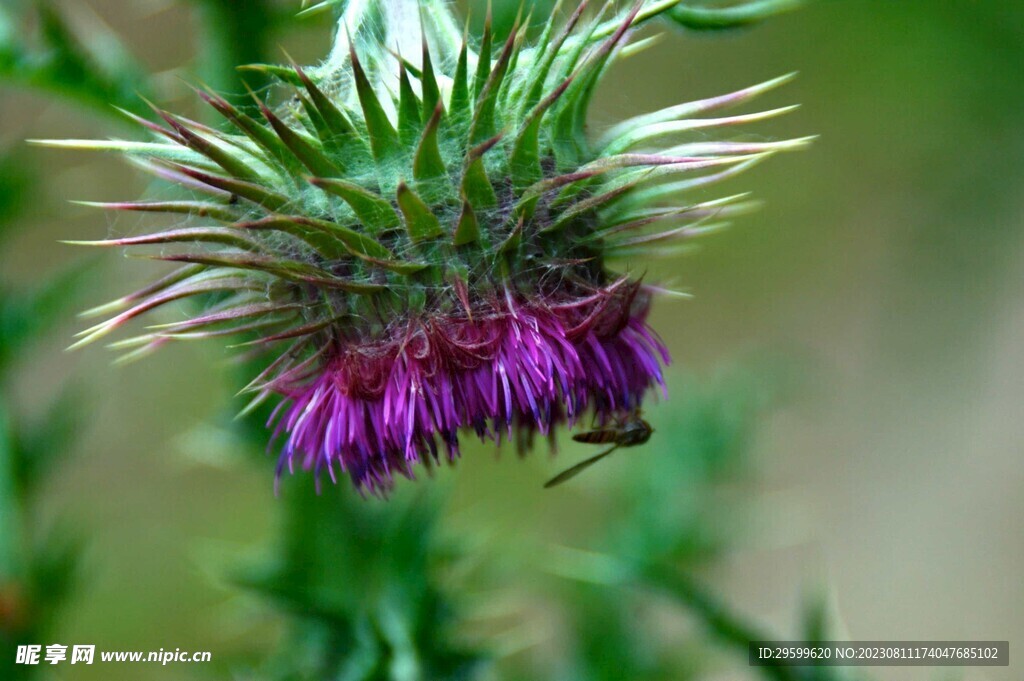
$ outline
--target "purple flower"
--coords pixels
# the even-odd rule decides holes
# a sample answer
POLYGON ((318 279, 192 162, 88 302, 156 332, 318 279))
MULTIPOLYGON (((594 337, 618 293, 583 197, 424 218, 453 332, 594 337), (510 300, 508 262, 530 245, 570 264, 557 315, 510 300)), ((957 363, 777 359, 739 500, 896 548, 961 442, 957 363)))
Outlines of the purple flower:
POLYGON ((395 473, 413 478, 415 463, 437 464, 443 454, 451 462, 459 455, 459 431, 470 428, 483 440, 515 439, 522 455, 537 432, 548 437, 556 425, 571 425, 588 412, 601 424, 639 407, 647 390, 656 384, 663 387, 662 364, 670 362, 666 348, 644 321, 649 303, 637 284, 621 280, 586 297, 558 300, 518 298, 510 292, 469 315, 417 319, 394 325, 385 341, 331 346, 317 365, 302 363, 285 370, 264 388, 287 396, 274 413, 277 433, 287 434, 277 471, 298 461, 306 470, 325 471, 336 481, 336 468, 348 474, 359 489, 378 493, 391 487, 395 473))
POLYGON ((50 142, 64 147, 118 150, 161 179, 189 192, 191 199, 111 204, 107 208, 186 215, 190 223, 152 234, 89 243, 100 245, 160 247, 159 257, 180 267, 149 286, 92 312, 115 315, 83 332, 79 344, 91 343, 161 305, 188 299, 205 301, 188 318, 114 344, 136 358, 172 341, 234 336, 267 366, 248 387, 258 403, 278 397, 271 424, 283 446, 277 471, 298 466, 335 478, 344 471, 362 492, 384 493, 396 474, 413 477, 417 463, 429 466, 458 457, 460 435, 471 431, 484 440, 513 439, 522 454, 535 438, 586 418, 608 425, 637 412, 650 388, 664 385, 665 347, 645 322, 651 294, 663 292, 623 274, 622 263, 672 254, 749 207, 741 195, 709 200, 687 200, 688 193, 735 176, 776 152, 802 147, 807 141, 708 140, 708 129, 750 123, 784 113, 792 107, 726 117, 719 114, 787 81, 788 77, 628 119, 595 136, 587 129, 587 106, 610 62, 624 54, 634 27, 671 9, 673 4, 639 2, 611 17, 600 11, 588 19, 582 2, 563 24, 552 20, 532 44, 526 26, 516 26, 502 46, 495 45, 489 23, 479 41, 468 41, 445 10, 423 14, 423 36, 407 34, 408 16, 382 3, 383 22, 363 16, 374 3, 348 4, 331 55, 321 67, 270 70, 290 92, 276 107, 257 99, 258 114, 243 111, 211 92, 199 95, 225 120, 220 130, 156 109, 163 124, 140 120, 156 141, 50 142))

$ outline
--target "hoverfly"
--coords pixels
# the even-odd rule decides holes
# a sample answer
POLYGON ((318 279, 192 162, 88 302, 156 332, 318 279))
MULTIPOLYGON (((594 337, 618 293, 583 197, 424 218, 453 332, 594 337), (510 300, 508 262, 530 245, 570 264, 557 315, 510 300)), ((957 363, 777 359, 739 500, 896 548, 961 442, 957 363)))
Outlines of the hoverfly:
POLYGON ((574 477, 598 461, 606 457, 620 447, 630 447, 646 443, 654 432, 649 423, 640 417, 640 411, 636 410, 628 414, 616 423, 609 426, 574 435, 573 440, 580 442, 599 444, 613 443, 610 448, 563 471, 545 483, 544 488, 550 488, 567 481, 574 477))

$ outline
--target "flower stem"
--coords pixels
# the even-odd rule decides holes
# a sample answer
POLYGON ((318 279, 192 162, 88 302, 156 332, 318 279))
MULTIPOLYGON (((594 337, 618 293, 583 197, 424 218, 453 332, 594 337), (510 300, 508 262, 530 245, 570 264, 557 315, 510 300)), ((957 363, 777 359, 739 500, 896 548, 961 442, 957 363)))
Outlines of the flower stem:
MULTIPOLYGON (((670 594, 690 612, 697 616, 710 632, 723 643, 746 652, 751 641, 773 640, 772 636, 749 625, 708 592, 686 576, 670 566, 650 565, 645 568, 644 573, 647 581, 656 587, 670 594)), ((800 676, 794 669, 783 666, 766 666, 759 669, 766 676, 777 681, 800 681, 800 676)))
MULTIPOLYGON (((271 31, 276 23, 276 13, 268 0, 193 0, 199 10, 200 25, 204 34, 200 43, 204 52, 199 63, 204 65, 203 76, 214 89, 227 93, 234 93, 230 97, 236 104, 248 106, 251 100, 244 93, 235 70, 237 66, 260 62, 265 59, 271 31)), ((257 72, 246 76, 249 85, 256 89, 264 83, 251 81, 261 77, 257 72)))

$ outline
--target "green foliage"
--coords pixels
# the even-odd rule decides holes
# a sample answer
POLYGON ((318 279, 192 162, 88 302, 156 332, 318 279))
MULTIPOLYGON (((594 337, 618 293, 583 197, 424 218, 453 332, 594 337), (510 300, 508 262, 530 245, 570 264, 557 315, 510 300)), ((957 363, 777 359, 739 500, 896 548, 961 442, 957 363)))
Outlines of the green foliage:
POLYGON ((5 231, 29 204, 34 192, 35 185, 39 180, 34 174, 30 160, 25 158, 25 154, 5 151, 0 153, 0 239, 5 231))
MULTIPOLYGON (((608 504, 634 511, 605 519, 590 548, 552 547, 529 558, 536 575, 554 571, 563 581, 550 595, 540 580, 516 581, 566 612, 570 645, 557 677, 579 681, 699 679, 727 659, 745 660, 747 641, 776 638, 754 626, 687 575, 731 546, 744 513, 719 494, 719 485, 750 474, 749 444, 759 425, 790 391, 770 364, 759 362, 723 370, 710 379, 688 378, 656 437, 672 446, 650 446, 640 453, 645 464, 632 467, 623 482, 602 493, 644 502, 608 504), (651 623, 652 595, 666 600, 676 617, 693 618, 701 632, 682 641, 665 639, 651 623)), ((316 496, 300 481, 289 481, 280 493, 284 509, 278 542, 257 562, 237 576, 237 581, 290 614, 295 622, 282 649, 254 673, 261 679, 478 679, 491 657, 460 642, 453 631, 474 619, 473 611, 456 605, 462 584, 452 579, 453 567, 470 558, 467 547, 443 530, 443 498, 448 494, 441 482, 404 490, 388 503, 376 503, 334 487, 316 496)), ((764 678, 782 681, 831 681, 842 678, 835 670, 797 670, 765 667, 759 670, 764 678)), ((807 640, 824 638, 826 617, 818 603, 807 612, 807 640)), ((537 678, 515 664, 501 663, 499 678, 537 678)), ((479 568, 505 582, 501 555, 479 568)), ((255 440, 262 426, 252 423, 255 440)))
MULTIPOLYGON (((78 292, 88 269, 80 267, 54 277, 34 291, 17 291, 0 283, 0 455, 0 648, 12 652, 17 645, 41 640, 68 599, 75 581, 79 551, 78 543, 66 529, 40 529, 35 507, 37 491, 49 472, 65 456, 81 424, 82 412, 79 396, 72 388, 66 388, 41 414, 31 419, 8 408, 8 384, 16 360, 80 302, 78 292)), ((39 668, 15 664, 15 656, 6 654, 0 657, 0 678, 15 680, 34 676, 39 668)), ((5 207, 0 193, 0 210, 5 207)))
POLYGON ((385 504, 371 504, 346 489, 332 488, 327 495, 311 495, 307 486, 288 485, 283 493, 285 508, 279 543, 266 563, 256 565, 240 577, 240 582, 275 602, 296 619, 287 645, 266 664, 262 674, 271 679, 343 679, 347 681, 453 681, 472 678, 484 659, 482 655, 465 650, 453 639, 452 628, 457 619, 450 599, 439 586, 444 565, 453 550, 438 537, 439 508, 437 499, 424 494, 406 495, 385 504))
POLYGON ((88 283, 94 268, 92 264, 82 264, 55 275, 34 290, 16 291, 7 289, 0 281, 0 335, 5 339, 0 348, 0 371, 4 371, 15 358, 55 324, 66 319, 69 310, 74 309, 84 297, 80 294, 84 285, 88 283))
MULTIPOLYGON (((91 265, 81 265, 56 274, 29 289, 16 288, 0 280, 0 646, 5 652, 0 661, 0 678, 15 680, 35 676, 40 668, 16 664, 13 651, 18 644, 41 642, 71 594, 75 582, 80 547, 70 530, 40 528, 35 506, 38 488, 66 454, 82 422, 82 401, 74 388, 66 388, 37 416, 24 415, 9 408, 9 382, 17 360, 80 304, 92 270, 91 265)), ((88 43, 82 42, 55 7, 45 2, 34 5, 39 25, 38 35, 27 38, 12 8, 0 7, 0 81, 57 93, 105 114, 116 113, 111 104, 137 110, 143 108, 137 94, 146 88, 142 74, 112 36, 93 34, 88 43)), ((19 152, 0 155, 0 239, 38 196, 32 165, 19 152)))
POLYGON ((0 80, 11 82, 69 97, 104 114, 114 114, 113 106, 141 113, 146 109, 137 95, 149 91, 144 69, 131 56, 116 37, 108 33, 93 32, 84 37, 73 29, 58 6, 46 0, 32 3, 39 27, 37 35, 28 38, 20 25, 27 22, 27 17, 17 17, 12 10, 0 6, 0 80))
POLYGON ((632 511, 614 519, 606 532, 613 554, 646 562, 697 564, 712 558, 735 537, 744 510, 715 494, 718 487, 725 480, 735 482, 743 475, 749 475, 749 449, 759 425, 768 412, 779 407, 779 386, 773 385, 766 366, 733 367, 710 379, 699 380, 694 377, 677 382, 671 410, 675 418, 660 428, 657 437, 673 446, 652 447, 644 466, 614 491, 622 499, 644 499, 642 504, 622 504, 632 511))
MULTIPOLYGON (((721 667, 722 659, 746 660, 749 641, 780 639, 750 621, 691 576, 742 537, 744 518, 756 509, 737 507, 736 499, 721 496, 721 484, 736 484, 751 476, 750 445, 759 425, 792 394, 792 367, 781 373, 776 360, 763 360, 726 368, 711 378, 685 380, 680 389, 681 399, 670 406, 666 425, 659 423, 655 437, 672 445, 645 447, 643 466, 637 465, 610 493, 622 498, 608 502, 612 508, 631 510, 605 519, 592 548, 557 547, 543 558, 543 567, 573 581, 560 592, 572 622, 572 663, 559 678, 587 681, 699 679, 721 667), (666 618, 686 617, 698 625, 697 636, 676 632, 667 639, 660 629, 666 618), (656 604, 668 602, 670 613, 657 613, 656 604)), ((851 677, 841 668, 760 667, 755 671, 766 679, 776 681, 837 681, 851 677)), ((809 600, 805 610, 803 640, 828 640, 828 615, 821 600, 809 600)))
MULTIPOLYGON (((198 41, 200 74, 204 81, 219 91, 228 93, 227 98, 234 103, 244 107, 249 100, 244 94, 243 81, 234 71, 237 66, 261 61, 273 46, 272 40, 275 30, 290 18, 291 12, 269 0, 189 0, 198 10, 201 33, 198 41)), ((251 87, 260 88, 265 80, 258 74, 249 74, 246 80, 251 87)))
POLYGON ((793 10, 803 4, 806 0, 752 0, 725 5, 686 3, 681 3, 668 10, 667 16, 682 26, 692 30, 714 30, 733 29, 759 22, 781 13, 793 10))
MULTIPOLYGON (((183 145, 121 143, 119 149, 166 164, 213 189, 219 201, 130 204, 133 210, 187 213, 245 225, 229 238, 247 248, 251 231, 268 230, 296 237, 333 258, 352 257, 368 270, 411 276, 423 267, 416 261, 401 261, 376 237, 404 224, 412 245, 448 237, 461 254, 482 240, 504 245, 503 255, 520 248, 521 224, 501 222, 501 233, 485 234, 506 178, 522 200, 517 218, 535 212, 541 195, 557 193, 615 169, 652 171, 647 159, 618 157, 573 177, 551 176, 550 159, 558 169, 588 163, 599 153, 584 133, 587 101, 611 54, 621 22, 593 22, 576 44, 550 29, 530 57, 506 7, 477 49, 435 35, 443 54, 401 74, 397 125, 392 125, 366 72, 352 59, 359 109, 338 106, 328 93, 329 78, 277 66, 255 71, 300 88, 300 106, 285 116, 235 97, 203 96, 234 127, 232 134, 203 130, 168 114, 157 134, 179 138, 183 145), (334 214, 331 221, 289 214, 295 193, 334 214), (333 176, 350 166, 376 174, 378 163, 391 173, 379 182, 350 183, 333 176), (434 70, 450 69, 452 90, 445 108, 434 70), (488 46, 495 37, 508 39, 496 56, 488 46), (217 189, 252 205, 241 210, 217 189), (507 77, 518 68, 529 75, 518 80, 507 77), (587 56, 584 47, 606 45, 587 56)), ((462 646, 451 631, 462 616, 444 579, 445 567, 466 550, 441 538, 438 500, 419 493, 374 505, 341 490, 315 497, 305 487, 289 486, 283 492, 280 536, 264 562, 241 572, 237 582, 265 597, 290 618, 289 639, 256 673, 271 679, 451 680, 477 678, 489 655, 462 646)), ((569 680, 693 678, 701 671, 665 654, 644 637, 631 604, 642 592, 661 591, 742 657, 747 639, 762 636, 678 571, 707 561, 727 545, 712 517, 727 513, 709 492, 719 478, 743 471, 746 448, 770 397, 751 374, 740 374, 708 387, 692 381, 677 407, 680 418, 662 429, 676 447, 648 450, 653 458, 612 493, 645 500, 609 524, 596 567, 569 550, 562 570, 578 577, 564 595, 576 633, 569 680)), ((0 626, 3 644, 39 640, 72 585, 78 547, 58 535, 32 542, 32 495, 77 431, 80 400, 68 392, 35 423, 18 420, 0 404, 0 606, 18 614, 0 626)), ((53 4, 39 3, 39 47, 28 45, 11 10, 0 8, 0 79, 62 95, 107 113, 113 104, 142 116, 149 113, 134 93, 148 88, 141 69, 106 35, 102 51, 76 35, 53 4)), ((268 37, 283 19, 268 2, 194 1, 202 11, 207 81, 237 91, 233 66, 267 60, 268 37)), ((72 270, 31 291, 0 290, 0 374, 76 302, 89 270, 72 270)), ((762 19, 794 3, 769 0, 719 8, 662 2, 642 20, 661 14, 689 28, 724 28, 762 19)), ((556 229, 619 200, 638 186, 628 177, 561 209, 565 218, 548 226, 556 229)), ((5 159, 0 165, 0 222, 14 215, 28 193, 29 180, 5 159)), ((248 256, 229 264, 305 281, 326 275, 248 256)), ((220 240, 229 232, 159 233, 157 241, 220 240)), ((20 679, 32 668, 12 668, 9 656, 0 661, 0 678, 20 679)), ((823 637, 822 616, 810 617, 809 636, 823 637)), ((611 213, 624 224, 638 217, 622 211, 625 200, 611 213)), ((349 5, 345 2, 324 2, 310 10, 349 5)), ((781 679, 812 678, 765 670, 781 679)), ((216 290, 219 282, 207 280, 201 294, 216 290)))
MULTIPOLYGON (((533 297, 554 277, 566 283, 561 294, 581 297, 593 293, 586 282, 619 278, 609 263, 625 258, 662 256, 675 246, 723 226, 706 218, 726 218, 746 209, 737 196, 696 204, 672 193, 711 183, 732 173, 704 171, 722 166, 737 173, 776 152, 805 147, 807 138, 777 142, 689 142, 651 153, 639 147, 706 128, 758 121, 787 112, 792 107, 723 118, 690 118, 742 103, 788 80, 779 78, 751 88, 640 117, 593 140, 586 125, 590 103, 602 75, 626 50, 632 31, 680 6, 680 2, 609 4, 590 14, 583 2, 561 23, 558 11, 536 39, 522 16, 499 43, 488 18, 478 40, 452 33, 455 22, 445 5, 428 3, 417 25, 408 21, 416 2, 342 2, 333 51, 324 64, 311 68, 253 65, 256 72, 278 79, 287 96, 277 106, 254 95, 259 116, 249 115, 220 95, 200 95, 229 124, 218 130, 153 107, 165 126, 136 118, 155 138, 147 142, 61 140, 40 142, 62 148, 108 150, 124 153, 161 178, 174 177, 197 192, 191 205, 199 216, 217 218, 223 225, 101 242, 113 246, 174 244, 189 239, 212 245, 210 251, 159 257, 200 266, 181 279, 111 303, 115 316, 82 333, 76 347, 101 338, 152 308, 237 283, 238 294, 217 304, 251 312, 220 320, 224 328, 196 334, 188 325, 124 341, 131 354, 168 340, 238 333, 266 341, 305 338, 305 346, 275 370, 278 377, 321 350, 331 339, 323 330, 344 327, 349 337, 380 340, 390 318, 411 318, 426 308, 442 317, 481 310, 511 291, 533 297), (252 308, 251 292, 269 288, 286 307, 252 308), (700 174, 688 183, 660 183, 669 176, 700 174), (658 189, 656 201, 673 201, 673 210, 652 206, 651 190, 658 189), (400 53, 420 52, 418 68, 400 53), (418 42, 406 33, 421 29, 418 42)), ((113 205, 122 210, 160 210, 160 203, 113 205)), ((184 203, 164 202, 168 212, 181 214, 184 203)), ((267 380, 251 390, 266 391, 267 380)))
POLYGON ((605 520, 592 548, 557 548, 552 561, 559 574, 577 583, 568 588, 576 645, 574 680, 601 681, 620 679, 701 678, 709 661, 699 642, 665 641, 649 623, 650 593, 668 595, 678 613, 690 615, 714 638, 741 645, 756 638, 751 628, 687 579, 680 572, 705 565, 734 542, 745 513, 721 495, 720 484, 749 474, 748 443, 769 411, 780 406, 778 385, 773 385, 763 365, 725 369, 714 378, 677 381, 680 398, 666 408, 671 413, 665 424, 658 423, 652 444, 636 455, 644 457, 643 465, 636 465, 612 491, 611 507, 627 510, 605 520))

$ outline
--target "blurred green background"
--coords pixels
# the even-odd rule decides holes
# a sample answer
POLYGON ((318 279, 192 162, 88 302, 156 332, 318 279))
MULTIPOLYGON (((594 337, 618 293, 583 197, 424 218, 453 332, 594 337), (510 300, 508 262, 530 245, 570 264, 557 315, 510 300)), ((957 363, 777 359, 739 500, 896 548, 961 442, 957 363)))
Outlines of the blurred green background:
MULTIPOLYGON (((821 134, 809 151, 773 159, 718 191, 754 191, 766 206, 682 259, 651 264, 649 277, 693 291, 693 301, 660 301, 651 320, 672 349, 671 398, 647 409, 657 433, 647 447, 615 456, 569 486, 545 492, 540 483, 588 450, 567 442, 558 460, 539 452, 525 461, 473 445, 456 468, 400 491, 426 484, 444 492, 441 531, 466 549, 452 567, 466 640, 496 644, 492 678, 571 678, 564 658, 580 628, 548 595, 579 600, 600 637, 605 614, 545 551, 554 544, 596 551, 611 528, 660 523, 650 495, 686 504, 693 572, 735 611, 782 638, 800 635, 803 602, 824 598, 837 639, 1010 639, 1012 651, 1024 643, 1024 418, 1024 6, 1017 0, 823 0, 750 29, 701 35, 663 27, 667 39, 613 68, 597 97, 595 128, 643 111, 726 92, 797 69, 801 77, 762 101, 765 108, 801 102, 799 111, 757 128, 767 138, 821 134), (671 469, 676 490, 630 485, 638 468, 656 479, 686 446, 687 467, 671 469), (701 465, 701 451, 713 452, 714 464, 701 465)), ((215 344, 166 347, 158 357, 115 369, 102 347, 63 353, 78 324, 69 310, 48 333, 14 349, 3 397, 14 422, 45 420, 47 406, 71 385, 85 414, 31 503, 30 539, 39 540, 57 527, 82 547, 76 586, 39 643, 91 643, 108 650, 172 648, 212 651, 217 665, 57 667, 54 678, 127 679, 229 678, 228 660, 257 658, 280 641, 282 620, 264 601, 237 587, 230 576, 273 544, 282 499, 272 495, 273 460, 226 428, 237 378, 226 368, 230 353, 215 344)), ((110 216, 67 201, 130 199, 144 192, 145 182, 116 157, 26 148, 25 138, 134 136, 102 107, 0 80, 1 222, 0 281, 6 290, 30 291, 92 255, 54 242, 135 231, 142 217, 110 216)), ((198 111, 186 83, 203 78, 237 90, 217 60, 280 59, 279 44, 304 64, 315 62, 331 42, 328 18, 278 20, 261 47, 246 43, 249 27, 235 23, 235 52, 212 54, 199 27, 218 2, 157 0, 82 0, 55 4, 82 36, 116 35, 147 73, 150 94, 173 112, 198 111)), ((75 309, 104 302, 146 280, 150 266, 109 252, 65 293, 75 309)), ((1017 679, 1020 667, 965 670, 952 678, 924 669, 883 669, 880 679, 1017 679)), ((688 640, 695 623, 662 611, 655 596, 633 615, 688 640)), ((743 656, 702 667, 709 679, 753 679, 743 656)), ((313 494, 309 477, 286 480, 283 497, 313 494)), ((247 10, 265 6, 285 16, 297 3, 253 2, 247 10)), ((332 503, 349 490, 328 488, 319 503, 332 503)), ((680 670, 651 678, 692 678, 680 670)), ((129 63, 110 50, 114 68, 129 63)), ((2 0, 17 15, 23 3, 2 0)), ((498 1, 498 21, 511 10, 498 1)))

